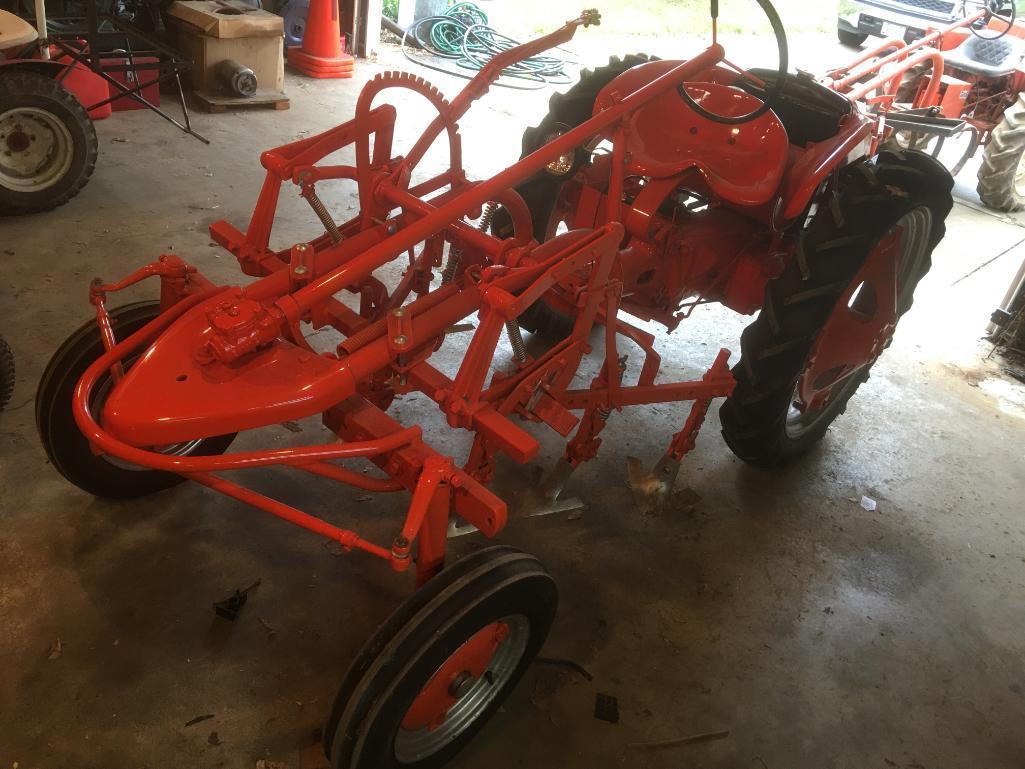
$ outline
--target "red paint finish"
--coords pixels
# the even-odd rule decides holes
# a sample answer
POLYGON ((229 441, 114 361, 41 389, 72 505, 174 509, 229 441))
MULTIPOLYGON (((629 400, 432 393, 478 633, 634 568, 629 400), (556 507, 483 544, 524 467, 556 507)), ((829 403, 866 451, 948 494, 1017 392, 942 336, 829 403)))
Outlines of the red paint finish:
MULTIPOLYGON (((567 440, 564 458, 573 466, 596 456, 610 414, 634 405, 694 402, 680 413, 680 432, 666 437, 668 454, 678 460, 691 451, 710 404, 734 390, 727 349, 693 382, 663 376, 654 336, 626 321, 627 314, 674 329, 702 303, 717 301, 745 314, 757 311, 767 283, 794 257, 793 229, 822 185, 871 131, 869 121, 852 116, 831 139, 805 148, 791 146, 781 121, 771 112, 740 126, 724 126, 696 116, 679 98, 683 86, 709 109, 731 115, 753 111, 758 100, 732 87, 736 74, 719 65, 725 52, 715 44, 690 61, 659 62, 631 69, 602 93, 595 115, 488 180, 473 180, 463 168, 459 120, 510 63, 565 43, 595 16, 586 13, 550 35, 498 55, 450 101, 423 79, 404 73, 384 73, 365 85, 352 120, 321 133, 261 154, 266 177, 246 230, 222 221, 211 226, 211 237, 237 257, 246 285, 216 286, 178 256, 166 255, 115 283, 93 285, 90 296, 108 351, 90 366, 76 386, 73 408, 77 425, 97 451, 143 467, 175 472, 349 548, 373 554, 423 584, 444 566, 448 522, 454 515, 494 538, 507 523, 508 504, 488 488, 500 453, 522 464, 537 457, 540 441, 523 423, 545 424, 567 440), (222 471, 282 465, 371 492, 410 494, 407 513, 387 544, 376 543, 217 475, 222 471), (154 448, 318 415, 336 438, 322 445, 264 449, 211 458, 162 455, 154 448), (594 155, 564 187, 548 243, 534 243, 530 211, 515 189, 560 157, 605 137, 613 143, 611 153, 594 155), (332 209, 318 212, 319 225, 302 241, 271 246, 278 199, 284 190, 316 208, 326 187, 353 184, 360 206, 347 221, 325 221, 332 209), (513 364, 499 350, 506 328, 540 299, 571 315, 570 335, 544 351, 513 364), (465 466, 430 447, 418 426, 405 427, 386 412, 396 397, 416 391, 438 407, 449 427, 474 434, 465 466), (159 278, 162 313, 128 339, 118 338, 105 309, 110 294, 150 278, 159 278), (415 92, 427 100, 436 114, 412 147, 393 148, 396 109, 385 100, 397 90, 400 100, 415 92), (514 233, 505 240, 471 225, 491 201, 509 211, 514 233), (428 177, 420 169, 422 157, 438 139, 446 146, 449 168, 428 177), (434 352, 459 344, 459 370, 445 374, 431 363, 434 352), (336 462, 365 457, 385 475, 370 478, 336 462), (404 274, 393 289, 380 279, 379 270, 397 261, 404 274), (101 405, 90 402, 98 381, 109 372, 115 380, 101 405), (338 345, 326 350, 310 331, 330 328, 338 345), (586 356, 598 356, 590 374, 584 387, 579 375, 586 356), (437 276, 454 253, 458 258, 441 286, 437 276), (644 359, 638 376, 625 359, 639 352, 644 359), (337 165, 338 151, 351 150, 355 165, 337 165), (453 327, 468 322, 473 330, 456 335, 453 327), (560 222, 571 230, 556 236, 560 222)), ((452 704, 451 675, 481 675, 503 632, 499 622, 471 639, 425 689, 407 718, 410 729, 438 722, 452 704)))

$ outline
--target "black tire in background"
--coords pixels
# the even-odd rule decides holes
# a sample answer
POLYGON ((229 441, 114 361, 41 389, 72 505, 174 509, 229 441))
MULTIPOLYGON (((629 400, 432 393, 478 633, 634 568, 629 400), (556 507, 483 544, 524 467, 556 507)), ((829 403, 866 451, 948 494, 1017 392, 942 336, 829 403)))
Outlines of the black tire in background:
POLYGON ((1015 103, 1006 110, 1003 119, 992 132, 985 150, 978 176, 978 193, 983 203, 997 211, 1014 212, 1025 209, 1025 94, 1020 94, 1015 103))
MULTIPOLYGON (((68 338, 55 353, 41 378, 36 397, 36 423, 42 444, 54 468, 70 482, 85 491, 96 496, 117 499, 134 499, 177 485, 186 479, 176 474, 127 466, 95 454, 74 420, 72 409, 72 396, 77 383, 86 370, 105 350, 96 321, 89 321, 68 338)), ((123 339, 140 329, 160 314, 159 302, 143 301, 110 310, 111 321, 116 337, 123 339)), ((236 435, 232 434, 199 440, 167 451, 180 456, 218 455, 226 450, 236 435)), ((102 391, 106 383, 101 378, 93 393, 102 391)))
POLYGON ((846 46, 858 48, 862 46, 868 38, 868 34, 862 34, 838 28, 837 32, 837 36, 840 43, 846 46))
MULTIPOLYGON (((610 57, 608 65, 591 70, 587 69, 581 71, 579 81, 566 92, 552 94, 549 103, 549 112, 537 126, 527 129, 522 138, 521 160, 550 141, 555 133, 564 133, 590 119, 599 93, 614 79, 628 70, 655 59, 644 54, 610 57)), ((534 238, 541 244, 554 235, 550 228, 551 219, 561 191, 572 172, 554 174, 544 169, 515 187, 526 203, 532 217, 534 238)), ((564 339, 572 331, 574 319, 540 300, 525 311, 518 319, 521 327, 530 332, 554 340, 564 339)), ((504 209, 499 208, 493 220, 492 232, 500 237, 508 237, 512 234, 510 217, 504 209)), ((587 160, 587 152, 581 148, 576 154, 574 170, 587 160)))
POLYGON ((12 350, 4 339, 0 336, 0 411, 9 403, 14 388, 15 380, 15 364, 12 350))
POLYGON ((781 276, 768 284, 763 310, 742 335, 742 357, 733 370, 738 386, 720 408, 723 437, 736 455, 751 464, 768 467, 782 466, 810 450, 822 437, 869 374, 873 361, 839 383, 821 410, 797 416, 792 409, 796 385, 821 330, 834 311, 848 310, 837 305, 872 250, 901 220, 925 229, 914 264, 900 274, 897 320, 910 308, 915 287, 931 266, 931 254, 945 234, 945 220, 952 206, 953 178, 939 162, 921 152, 886 149, 872 162, 858 162, 842 170, 837 189, 826 193, 801 236, 798 251, 781 276))
MULTIPOLYGON (((338 693, 325 730, 325 749, 333 769, 436 769, 447 763, 469 742, 502 705, 544 643, 555 616, 558 595, 555 583, 536 559, 511 547, 495 546, 474 553, 449 566, 408 598, 375 633, 356 657, 338 693), (434 750, 412 751, 402 734, 402 722, 413 701, 442 665, 469 639, 491 623, 507 619, 520 628, 518 637, 511 632, 503 644, 518 640, 503 675, 481 676, 476 683, 496 687, 475 713, 462 720, 464 727, 449 740, 435 739, 434 750)), ((472 689, 466 699, 475 697, 472 689)))
POLYGON ((0 71, 0 215, 25 214, 50 210, 67 202, 85 186, 95 167, 98 147, 94 126, 85 109, 74 96, 52 78, 38 73, 22 70, 0 71))

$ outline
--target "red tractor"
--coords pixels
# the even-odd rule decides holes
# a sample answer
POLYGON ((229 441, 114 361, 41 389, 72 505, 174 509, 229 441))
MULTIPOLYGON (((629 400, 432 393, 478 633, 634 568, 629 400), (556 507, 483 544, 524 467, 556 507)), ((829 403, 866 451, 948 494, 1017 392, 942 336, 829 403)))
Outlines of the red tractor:
POLYGON ((961 0, 962 18, 942 29, 928 29, 923 37, 908 43, 904 37, 893 37, 859 55, 850 65, 829 72, 823 83, 862 103, 879 116, 890 133, 904 146, 927 150, 938 157, 946 141, 966 134, 971 135, 961 159, 951 166, 955 177, 981 147, 985 151, 978 177, 978 192, 983 203, 997 210, 1010 212, 1025 209, 1025 27, 1018 22, 1015 0, 961 0))
POLYGON ((491 547, 445 565, 447 531, 458 520, 494 538, 507 522, 508 504, 489 488, 499 454, 523 465, 536 457, 540 443, 528 427, 544 424, 568 439, 564 455, 543 486, 542 502, 553 502, 575 468, 595 456, 611 413, 640 404, 691 402, 671 431, 654 473, 661 490, 669 491, 713 400, 720 398, 723 435, 740 458, 777 467, 811 449, 867 377, 926 272, 952 204, 950 174, 928 155, 893 147, 869 154, 878 123, 861 115, 852 100, 807 78, 789 77, 784 27, 769 0, 756 0, 771 21, 781 52, 777 70, 746 72, 731 66, 715 37, 716 1, 711 46, 689 60, 614 59, 551 100, 551 112, 524 136, 522 159, 489 180, 471 180, 462 165, 459 120, 508 65, 567 42, 600 16, 591 10, 547 36, 498 55, 451 101, 422 79, 400 71, 380 75, 366 85, 350 122, 261 155, 267 177, 246 231, 220 221, 210 231, 254 280, 243 285, 214 285, 196 267, 169 253, 114 283, 93 282, 88 294, 96 316, 61 345, 43 376, 37 396, 38 432, 55 469, 80 488, 100 496, 135 499, 189 479, 414 575, 417 588, 359 653, 339 691, 324 734, 332 767, 437 767, 456 754, 500 706, 540 648, 556 615, 557 587, 536 558, 507 547, 491 547), (223 471, 283 466, 367 491, 410 494, 408 512, 389 542, 376 542, 226 478, 223 471), (739 362, 722 349, 698 381, 665 381, 654 336, 632 323, 638 317, 675 329, 698 305, 715 302, 757 317, 743 334, 739 362), (387 412, 396 395, 416 392, 436 403, 451 427, 467 431, 467 452, 457 460, 432 449, 418 425, 404 426, 387 412), (237 433, 317 415, 338 439, 322 445, 226 452, 237 433), (307 200, 320 223, 309 239, 276 249, 268 245, 282 186, 307 200), (389 89, 426 98, 438 114, 410 149, 393 149, 396 108, 376 98, 389 89), (320 198, 323 186, 355 183, 359 213, 340 224, 320 198), (159 278, 160 299, 108 309, 110 294, 150 277, 159 278), (434 353, 467 337, 448 332, 471 317, 477 326, 448 374, 431 363, 434 353), (426 151, 444 135, 449 167, 438 175, 417 172, 426 151), (325 351, 311 344, 311 329, 334 330, 338 344, 325 351), (338 462, 358 456, 370 459, 382 473, 368 476, 338 462), (528 355, 520 327, 548 340, 537 356, 528 355), (355 148, 355 165, 321 162, 346 146, 355 148), (584 384, 574 378, 589 359, 596 363, 584 384), (385 267, 397 261, 402 277, 386 282, 385 267), (497 353, 503 333, 511 340, 512 358, 497 353))

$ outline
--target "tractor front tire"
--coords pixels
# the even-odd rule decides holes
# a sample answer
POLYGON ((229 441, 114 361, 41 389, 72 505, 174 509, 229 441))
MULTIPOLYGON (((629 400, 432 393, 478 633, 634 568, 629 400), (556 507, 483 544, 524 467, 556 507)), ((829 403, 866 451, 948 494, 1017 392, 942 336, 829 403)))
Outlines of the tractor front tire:
POLYGON ((98 149, 97 137, 91 119, 79 101, 54 79, 34 72, 16 70, 0 73, 0 214, 9 215, 43 212, 64 204, 83 188, 94 170, 98 149))
MULTIPOLYGON (((94 453, 87 439, 78 428, 72 409, 73 393, 78 382, 89 366, 106 351, 97 323, 93 320, 86 323, 67 339, 56 352, 41 377, 36 398, 36 422, 42 445, 53 467, 74 485, 95 496, 114 499, 134 499, 177 485, 186 479, 176 474, 127 465, 104 455, 94 453)), ((122 340, 141 329, 160 314, 160 302, 142 301, 109 310, 113 331, 122 340)), ((222 454, 233 441, 235 433, 193 441, 187 444, 154 450, 178 456, 206 456, 222 454)), ((96 383, 90 408, 97 415, 102 407, 102 393, 112 385, 109 372, 96 383)))
POLYGON ((797 253, 780 276, 767 286, 763 310, 742 335, 742 357, 733 372, 738 386, 720 409, 722 433, 732 452, 748 463, 764 467, 780 467, 806 453, 822 439, 831 423, 845 411, 848 401, 868 378, 874 359, 834 384, 824 404, 817 410, 799 411, 795 405, 797 385, 822 330, 833 313, 850 312, 846 299, 852 282, 871 253, 900 223, 904 228, 906 238, 898 266, 897 319, 910 308, 915 287, 930 268, 932 252, 945 234, 945 220, 951 209, 953 178, 939 162, 919 151, 882 151, 874 162, 859 162, 842 170, 837 188, 824 194, 800 238, 797 253))
POLYGON ((1002 122, 992 131, 990 140, 986 147, 978 178, 978 193, 983 203, 992 209, 1004 212, 1015 212, 1025 209, 1025 94, 1020 94, 1016 102, 1006 110, 1002 122))
POLYGON ((362 648, 341 685, 324 731, 326 752, 332 769, 438 769, 448 763, 501 707, 543 645, 556 615, 558 592, 554 581, 536 558, 507 546, 495 546, 467 555, 428 581, 397 609, 362 648))

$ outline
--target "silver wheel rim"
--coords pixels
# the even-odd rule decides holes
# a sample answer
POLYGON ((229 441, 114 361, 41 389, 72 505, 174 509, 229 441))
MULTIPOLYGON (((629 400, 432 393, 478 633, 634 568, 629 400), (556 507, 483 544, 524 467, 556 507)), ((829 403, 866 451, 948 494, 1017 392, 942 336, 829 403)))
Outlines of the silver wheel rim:
MULTIPOLYGON (((897 318, 910 307, 914 287, 909 281, 919 271, 928 254, 929 237, 932 231, 932 210, 925 206, 921 206, 902 217, 883 237, 903 226, 904 234, 897 277, 898 294, 897 299, 897 318)), ((824 406, 815 412, 803 412, 796 407, 799 382, 795 386, 785 423, 785 434, 792 439, 798 439, 813 429, 830 414, 830 405, 841 401, 862 382, 859 373, 863 368, 850 373, 842 383, 838 383, 824 406)))
POLYGON ((530 635, 530 621, 524 614, 505 616, 498 621, 508 626, 508 633, 496 650, 488 667, 488 674, 478 678, 462 697, 450 708, 443 723, 433 730, 426 727, 414 731, 400 728, 394 739, 394 753, 398 761, 409 764, 422 760, 436 753, 459 737, 485 712, 512 677, 524 655, 530 635))
POLYGON ((45 190, 56 184, 68 173, 74 158, 74 141, 68 127, 51 112, 37 107, 18 107, 0 113, 0 185, 12 191, 22 193, 33 193, 45 190))

